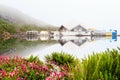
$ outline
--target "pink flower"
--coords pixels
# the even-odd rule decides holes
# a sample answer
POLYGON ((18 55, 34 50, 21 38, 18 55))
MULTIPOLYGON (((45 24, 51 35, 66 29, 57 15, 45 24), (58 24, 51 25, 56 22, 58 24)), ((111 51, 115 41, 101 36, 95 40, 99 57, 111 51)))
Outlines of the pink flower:
POLYGON ((43 66, 43 69, 47 71, 48 71, 48 67, 47 66, 43 66))
POLYGON ((4 69, 0 71, 1 74, 2 72, 2 76, 6 76, 7 74, 5 70, 4 69))
POLYGON ((39 75, 38 71, 37 73, 36 71, 36 75, 39 75))
POLYGON ((68 70, 68 68, 65 64, 63 67, 64 70, 68 70))
POLYGON ((47 80, 52 80, 50 76, 45 79, 47 80))
POLYGON ((61 73, 62 76, 65 76, 66 74, 65 70, 64 72, 63 70, 61 73))
POLYGON ((12 72, 8 74, 12 77, 15 75, 15 71, 12 72))
POLYGON ((9 63, 9 57, 3 57, 3 59, 1 60, 4 60, 8 65, 9 63))
POLYGON ((22 69, 26 72, 28 71, 27 68, 27 66, 25 64, 21 64, 22 69))
POLYGON ((57 74, 58 78, 61 78, 63 76, 61 74, 57 74))
POLYGON ((32 69, 34 67, 34 63, 32 62, 33 63, 29 63, 29 65, 32 69))
POLYGON ((38 65, 34 65, 34 68, 37 69, 40 67, 38 65))
POLYGON ((53 76, 58 77, 56 78, 61 78, 61 74, 57 72, 54 72, 53 76))
POLYGON ((21 80, 18 76, 17 80, 21 80))
POLYGON ((54 65, 58 64, 54 61, 49 62, 52 64, 56 64, 54 65))
POLYGON ((18 76, 17 80, 27 80, 24 78, 19 78, 18 76))

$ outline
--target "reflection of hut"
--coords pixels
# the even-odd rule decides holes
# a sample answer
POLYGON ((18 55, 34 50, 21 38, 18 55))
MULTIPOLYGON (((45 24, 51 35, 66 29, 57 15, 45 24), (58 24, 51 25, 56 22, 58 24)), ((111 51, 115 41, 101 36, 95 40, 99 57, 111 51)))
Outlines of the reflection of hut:
POLYGON ((72 36, 63 36, 58 39, 60 40, 58 40, 61 45, 63 45, 67 43, 67 42, 71 42, 78 46, 81 46, 82 45, 89 40, 90 37, 84 36, 86 37, 82 37, 72 36))
POLYGON ((51 38, 53 36, 59 36, 61 34, 57 31, 51 31, 50 34, 51 38))
POLYGON ((95 31, 91 31, 91 35, 100 36, 105 36, 106 35, 106 31, 104 30, 93 30, 95 31))
POLYGON ((39 38, 41 39, 40 40, 44 41, 45 40, 49 40, 49 36, 43 36, 39 38))
POLYGON ((58 31, 61 31, 59 32, 63 31, 67 31, 69 29, 65 28, 62 24, 58 31))
POLYGON ((65 43, 69 42, 68 41, 60 39, 59 41, 58 39, 59 43, 63 46, 65 43))
POLYGON ((72 42, 78 46, 80 46, 84 44, 86 41, 87 43, 87 39, 82 39, 84 40, 81 39, 79 40, 71 40, 71 42, 72 42))
POLYGON ((6 40, 10 39, 11 36, 9 32, 6 32, 4 31, 1 36, 4 40, 6 40))
POLYGON ((26 39, 28 41, 36 41, 40 38, 37 36, 27 36, 26 39))
POLYGON ((38 35, 38 31, 27 31, 26 34, 28 36, 37 36, 38 35))
POLYGON ((87 29, 86 29, 80 25, 77 26, 70 30, 73 31, 77 31, 84 32, 88 32, 87 29))
POLYGON ((49 36, 49 32, 47 31, 41 31, 40 34, 42 36, 49 36))

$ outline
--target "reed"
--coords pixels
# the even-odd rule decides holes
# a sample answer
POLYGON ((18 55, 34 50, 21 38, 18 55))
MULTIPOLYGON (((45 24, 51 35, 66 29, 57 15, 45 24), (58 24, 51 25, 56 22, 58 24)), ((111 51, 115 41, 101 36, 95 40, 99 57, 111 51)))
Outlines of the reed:
POLYGON ((120 78, 119 74, 120 76, 120 48, 118 48, 116 49, 111 50, 107 49, 106 51, 99 53, 93 53, 93 55, 89 55, 88 58, 84 59, 83 60, 82 62, 84 70, 84 80, 119 80, 120 78))

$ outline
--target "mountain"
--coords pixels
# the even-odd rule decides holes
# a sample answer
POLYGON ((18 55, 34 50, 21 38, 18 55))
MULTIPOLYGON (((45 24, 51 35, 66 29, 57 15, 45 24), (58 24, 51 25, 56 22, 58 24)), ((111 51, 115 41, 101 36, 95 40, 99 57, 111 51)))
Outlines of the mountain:
POLYGON ((1 5, 0 6, 0 19, 2 19, 11 23, 13 23, 21 25, 34 25, 42 27, 49 26, 53 26, 49 24, 39 20, 33 18, 29 16, 14 8, 9 7, 1 5))

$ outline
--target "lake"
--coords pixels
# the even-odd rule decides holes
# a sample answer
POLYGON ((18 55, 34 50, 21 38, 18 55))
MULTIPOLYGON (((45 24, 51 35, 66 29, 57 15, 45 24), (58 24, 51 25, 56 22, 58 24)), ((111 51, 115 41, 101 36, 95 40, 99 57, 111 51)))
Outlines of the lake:
POLYGON ((29 57, 30 55, 39 56, 41 60, 45 61, 44 60, 44 56, 52 53, 53 52, 63 52, 68 53, 80 59, 86 57, 94 52, 101 52, 106 50, 107 48, 112 49, 119 47, 120 47, 120 37, 108 36, 56 36, 52 37, 46 36, 41 36, 43 37, 35 36, 37 37, 32 37, 16 38, 11 38, 7 40, 0 40, 0 55, 11 56, 16 56, 29 57))

